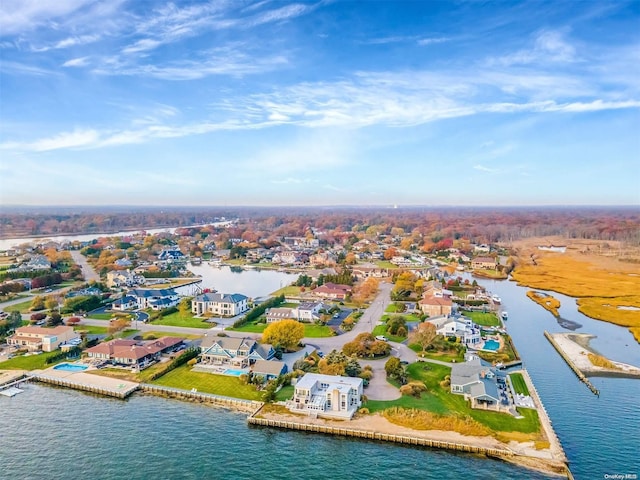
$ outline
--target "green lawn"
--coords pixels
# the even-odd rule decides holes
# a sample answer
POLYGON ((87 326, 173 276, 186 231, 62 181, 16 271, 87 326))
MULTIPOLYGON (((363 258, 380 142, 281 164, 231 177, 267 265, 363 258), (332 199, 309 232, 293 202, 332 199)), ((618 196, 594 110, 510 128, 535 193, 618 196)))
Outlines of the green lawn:
POLYGON ((17 356, 4 362, 0 362, 0 370, 4 369, 11 370, 29 370, 44 369, 54 364, 49 365, 45 364, 46 359, 59 354, 59 350, 54 352, 42 353, 37 355, 21 356, 17 356))
POLYGON ((178 336, 190 340, 200 338, 202 338, 202 335, 194 334, 183 334, 185 333, 177 334, 173 334, 169 332, 152 331, 142 333, 142 339, 147 340, 158 339, 167 336, 178 336))
POLYGON ((196 318, 190 315, 183 318, 180 316, 180 312, 176 312, 169 315, 160 318, 151 322, 151 324, 156 325, 163 325, 183 327, 197 328, 208 329, 213 326, 209 323, 205 322, 200 318, 196 318))
POLYGON ((518 373, 514 373, 510 375, 511 382, 516 393, 525 395, 529 395, 529 391, 522 374, 518 373))
POLYGON ((86 318, 101 320, 110 320, 113 318, 111 313, 94 313, 96 314, 91 314, 86 318))
POLYGON ((484 312, 466 311, 462 311, 463 315, 471 319, 475 323, 482 326, 500 326, 501 323, 496 314, 492 312, 482 313, 484 312))
POLYGON ((29 309, 32 304, 32 300, 27 300, 29 301, 22 302, 9 306, 3 308, 4 311, 9 312, 17 311, 21 313, 29 313, 29 309))
POLYGON ((286 385, 288 386, 283 386, 276 394, 276 401, 285 401, 291 399, 293 396, 294 390, 294 386, 290 385, 286 385))
POLYGON ((169 372, 152 383, 180 389, 190 390, 194 388, 201 392, 251 400, 261 400, 261 392, 256 391, 254 386, 250 385, 242 385, 237 377, 228 376, 199 372, 193 372, 188 365, 184 365, 169 372))
MULTIPOLYGON (((310 338, 322 338, 329 337, 334 335, 333 331, 330 327, 313 324, 304 324, 304 328, 305 332, 304 336, 310 338)), ((252 333, 263 333, 267 326, 267 324, 261 323, 250 323, 241 327, 235 328, 228 328, 225 330, 252 333)))
POLYGON ((376 265, 381 268, 396 269, 399 267, 395 265, 389 261, 380 260, 374 262, 375 264, 376 265))
POLYGON ((108 332, 108 327, 95 326, 85 325, 79 325, 74 327, 75 332, 76 331, 84 331, 88 333, 89 334, 96 334, 94 335, 107 334, 108 332))
POLYGON ((404 310, 404 306, 399 306, 394 303, 390 303, 385 310, 385 312, 392 313, 398 313, 398 312, 402 313, 404 310))
POLYGON ((289 285, 275 291, 275 292, 271 293, 271 296, 278 296, 283 294, 286 296, 284 297, 291 296, 299 296, 300 294, 300 287, 289 285))
POLYGON ((541 428, 536 410, 524 409, 518 410, 524 418, 517 419, 508 414, 496 412, 471 409, 468 403, 462 395, 451 394, 448 387, 442 387, 439 382, 449 373, 451 368, 426 362, 418 362, 408 366, 407 371, 410 379, 423 381, 427 387, 427 391, 419 399, 414 397, 408 398, 404 396, 397 400, 391 401, 367 401, 365 406, 373 413, 394 406, 408 407, 426 410, 442 415, 467 415, 497 432, 510 432, 535 433, 541 428))

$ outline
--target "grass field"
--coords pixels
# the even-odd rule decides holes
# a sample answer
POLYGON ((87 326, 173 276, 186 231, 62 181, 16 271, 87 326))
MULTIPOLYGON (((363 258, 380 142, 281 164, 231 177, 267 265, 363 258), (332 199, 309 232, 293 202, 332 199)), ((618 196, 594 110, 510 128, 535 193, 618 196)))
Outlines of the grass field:
MULTIPOLYGON (((578 308, 580 312, 592 318, 627 327, 640 328, 640 309, 639 281, 637 276, 640 272, 638 265, 605 265, 602 258, 585 255, 583 261, 568 254, 545 252, 535 252, 536 260, 535 266, 527 256, 521 255, 519 264, 512 274, 513 278, 521 285, 544 290, 552 290, 570 296, 578 298, 578 308), (628 310, 617 308, 620 306, 635 307, 639 310, 628 310)), ((640 335, 635 335, 636 340, 640 341, 640 335)))
POLYGON ((27 300, 29 301, 22 302, 12 305, 3 308, 4 311, 9 312, 17 311, 21 313, 29 313, 29 309, 32 303, 32 300, 27 300))
POLYGON ((529 395, 529 391, 522 374, 518 373, 514 373, 510 375, 511 382, 516 393, 525 395, 529 395))
POLYGON ((87 318, 99 320, 111 320, 113 317, 111 313, 96 313, 94 314, 88 314, 87 318))
POLYGON ((75 332, 76 331, 84 331, 88 333, 86 334, 95 334, 93 335, 107 334, 108 332, 108 327, 104 327, 87 325, 79 325, 74 327, 75 332))
POLYGON ((283 386, 276 394, 276 401, 285 401, 291 399, 293 396, 294 391, 294 387, 291 385, 286 385, 288 386, 283 386))
POLYGON ((237 377, 235 377, 198 372, 193 372, 188 365, 184 365, 169 372, 151 383, 188 390, 195 388, 198 392, 202 392, 251 400, 261 400, 261 392, 256 391, 254 386, 250 385, 242 385, 237 377))
POLYGON ((479 325, 484 326, 500 326, 501 322, 500 321, 495 313, 491 312, 483 313, 485 312, 467 311, 460 312, 466 317, 470 318, 473 322, 479 325))
POLYGON ((27 370, 46 369, 54 364, 45 364, 46 359, 59 354, 59 350, 53 352, 43 353, 36 355, 22 356, 18 356, 0 363, 0 370, 4 369, 9 370, 27 370))
POLYGON ((400 306, 395 304, 396 303, 390 303, 385 310, 385 312, 390 313, 402 313, 404 310, 404 305, 400 306))
POLYGON ((130 370, 126 369, 112 368, 107 368, 96 370, 88 370, 87 373, 130 381, 137 382, 148 383, 152 375, 165 366, 165 364, 157 363, 139 373, 134 373, 130 370))
POLYGON ((422 394, 420 398, 405 396, 393 401, 367 401, 365 406, 372 412, 379 412, 396 406, 428 411, 438 415, 457 417, 469 417, 492 431, 493 435, 502 439, 509 439, 509 432, 516 432, 519 439, 526 438, 532 440, 540 440, 540 424, 536 410, 523 409, 518 410, 524 418, 517 419, 508 414, 472 409, 462 395, 451 394, 448 387, 444 387, 439 384, 445 376, 450 374, 450 368, 425 362, 418 362, 408 366, 407 371, 410 379, 414 381, 423 381, 428 391, 422 394))
POLYGON ((153 331, 149 331, 147 332, 143 332, 141 336, 143 340, 147 340, 156 339, 167 336, 178 336, 185 339, 190 340, 196 339, 202 337, 202 335, 192 334, 186 334, 182 333, 178 334, 169 332, 153 331))
POLYGON ((286 298, 287 297, 293 296, 294 297, 299 296, 301 292, 300 291, 300 287, 289 285, 291 286, 286 286, 271 293, 271 296, 278 296, 284 294, 286 298))
POLYGON ((209 323, 205 322, 200 318, 196 318, 190 315, 182 318, 179 312, 175 312, 175 313, 165 316, 159 319, 155 320, 150 323, 152 325, 162 325, 182 327, 197 328, 208 329, 213 326, 209 323))

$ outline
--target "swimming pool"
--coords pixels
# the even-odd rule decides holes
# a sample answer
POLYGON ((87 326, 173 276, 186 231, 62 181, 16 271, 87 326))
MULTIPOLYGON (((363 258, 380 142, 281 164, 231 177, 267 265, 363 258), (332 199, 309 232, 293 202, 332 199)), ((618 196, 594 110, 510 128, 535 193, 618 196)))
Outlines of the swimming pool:
POLYGON ((239 376, 243 374, 248 373, 244 370, 232 369, 228 369, 223 372, 224 375, 235 376, 239 376))
POLYGON ((486 340, 481 350, 485 350, 496 351, 500 348, 500 344, 499 342, 492 339, 488 339, 490 340, 486 340))
POLYGON ((74 372, 78 372, 86 370, 88 368, 87 366, 74 364, 63 363, 53 367, 54 370, 58 370, 74 372))

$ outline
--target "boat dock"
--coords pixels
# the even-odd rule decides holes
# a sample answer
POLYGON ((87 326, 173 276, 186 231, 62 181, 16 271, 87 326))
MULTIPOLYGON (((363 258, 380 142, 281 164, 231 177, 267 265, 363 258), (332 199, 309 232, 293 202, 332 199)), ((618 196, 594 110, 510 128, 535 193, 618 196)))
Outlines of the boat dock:
POLYGON ((560 355, 565 361, 569 367, 573 370, 576 375, 595 395, 599 396, 599 392, 596 388, 588 379, 584 374, 575 364, 571 359, 564 351, 549 332, 545 330, 544 335, 560 355))
POLYGON ((82 372, 72 372, 50 369, 35 372, 30 375, 31 380, 49 384, 103 395, 117 398, 124 399, 140 388, 138 383, 82 372))

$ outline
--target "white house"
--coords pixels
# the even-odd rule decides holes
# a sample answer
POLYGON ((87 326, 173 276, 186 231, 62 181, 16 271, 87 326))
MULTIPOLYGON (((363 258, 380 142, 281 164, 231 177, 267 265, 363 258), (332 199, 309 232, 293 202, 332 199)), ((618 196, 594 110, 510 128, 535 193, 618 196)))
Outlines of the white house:
POLYGON ((196 296, 192 302, 192 312, 196 315, 201 315, 208 312, 215 315, 232 316, 238 315, 248 310, 248 297, 244 295, 236 293, 232 294, 210 293, 206 293, 196 296))
POLYGON ((455 337, 459 339, 462 344, 472 347, 474 347, 482 342, 480 330, 472 321, 464 317, 441 316, 439 317, 428 319, 427 321, 435 326, 437 334, 447 337, 455 337))
POLYGON ((150 308, 154 310, 160 310, 176 306, 179 302, 179 297, 175 291, 171 289, 133 289, 127 292, 127 295, 135 298, 138 309, 150 308))
POLYGON ((351 419, 360 406, 363 393, 363 380, 358 378, 307 373, 295 383, 293 399, 287 402, 287 408, 294 413, 305 413, 311 416, 345 419, 351 419))
POLYGON ((294 319, 303 322, 313 322, 320 319, 320 311, 327 308, 322 302, 302 302, 295 307, 291 308, 281 307, 283 308, 272 308, 267 311, 266 314, 267 323, 271 323, 286 319, 294 319))

